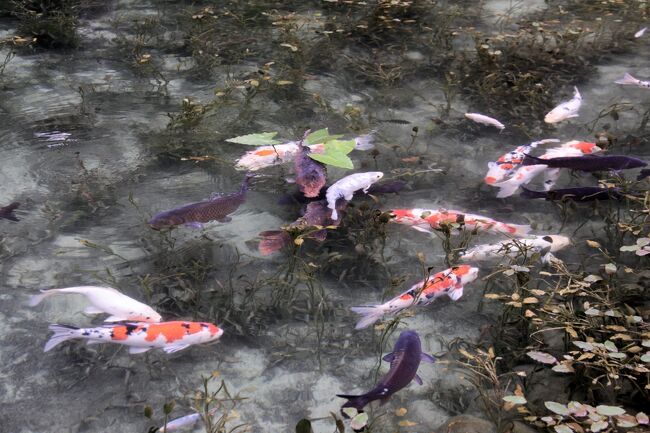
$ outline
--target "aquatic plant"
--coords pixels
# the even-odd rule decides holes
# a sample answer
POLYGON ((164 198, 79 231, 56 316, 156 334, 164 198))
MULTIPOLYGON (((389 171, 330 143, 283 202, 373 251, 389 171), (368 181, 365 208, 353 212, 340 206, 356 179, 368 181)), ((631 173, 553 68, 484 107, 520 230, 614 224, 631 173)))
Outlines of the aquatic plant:
POLYGON ((37 45, 47 48, 67 48, 76 47, 80 41, 77 32, 79 15, 83 2, 76 0, 66 0, 62 1, 50 0, 39 1, 25 0, 13 1, 12 15, 19 19, 18 33, 29 39, 34 38, 37 45))

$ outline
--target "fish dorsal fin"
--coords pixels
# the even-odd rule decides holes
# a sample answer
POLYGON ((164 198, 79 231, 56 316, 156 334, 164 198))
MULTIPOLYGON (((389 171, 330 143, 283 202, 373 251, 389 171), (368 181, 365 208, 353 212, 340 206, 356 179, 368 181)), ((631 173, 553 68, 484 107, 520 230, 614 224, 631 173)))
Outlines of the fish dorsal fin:
POLYGON ((392 362, 395 358, 395 354, 392 352, 383 357, 382 360, 389 363, 393 363, 392 362))

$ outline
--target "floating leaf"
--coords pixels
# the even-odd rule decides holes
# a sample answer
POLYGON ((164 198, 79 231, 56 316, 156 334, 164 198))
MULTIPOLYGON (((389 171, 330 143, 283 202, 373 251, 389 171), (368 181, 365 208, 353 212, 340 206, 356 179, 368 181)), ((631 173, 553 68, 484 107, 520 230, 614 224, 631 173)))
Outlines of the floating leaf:
POLYGON ((407 409, 405 408, 400 408, 396 410, 395 413, 396 416, 400 417, 404 416, 407 412, 407 409))
POLYGON ((354 167, 352 160, 346 155, 341 153, 325 154, 316 154, 310 153, 309 157, 321 163, 341 168, 349 169, 353 169, 354 167))
POLYGON ((562 363, 564 364, 559 364, 552 367, 552 370, 559 373, 571 373, 575 372, 574 368, 569 364, 566 364, 562 363))
POLYGON ((618 348, 616 346, 612 341, 608 340, 604 342, 604 347, 611 352, 618 352, 618 348))
POLYGON ((403 420, 399 422, 398 425, 402 427, 409 427, 417 425, 417 423, 407 420, 403 420))
POLYGON ((637 420, 634 416, 626 414, 625 415, 621 415, 616 417, 618 427, 629 428, 637 426, 639 424, 637 420))
POLYGON ((527 297, 523 299, 523 303, 526 304, 530 304, 537 303, 539 302, 537 298, 533 297, 527 297))
POLYGON ((266 145, 281 144, 281 141, 275 140, 274 138, 277 134, 277 132, 266 132, 260 133, 250 134, 239 136, 233 138, 227 139, 225 141, 233 143, 258 146, 261 145, 266 145))
POLYGON ((310 145, 320 143, 324 143, 329 136, 328 128, 324 128, 310 133, 304 140, 306 144, 310 145))
POLYGON ((568 415, 569 413, 567 406, 556 402, 551 401, 547 401, 544 403, 546 408, 555 413, 561 415, 568 415))
POLYGON ((311 423, 308 419, 302 419, 296 424, 295 431, 297 433, 313 433, 313 429, 311 423))
POLYGON ((360 413, 354 417, 351 421, 350 426, 353 430, 361 430, 367 425, 368 419, 368 414, 364 412, 365 413, 360 413))
POLYGON ((589 246, 593 248, 599 248, 601 246, 598 242, 590 240, 587 240, 586 242, 588 245, 589 246))
POLYGON ((329 139, 325 144, 325 153, 339 153, 348 154, 354 149, 355 145, 355 140, 347 140, 329 139))
POLYGON ((645 355, 641 356, 640 360, 643 362, 650 363, 650 353, 646 353, 645 355))
POLYGON ((548 353, 536 351, 529 351, 531 352, 527 352, 527 355, 534 360, 535 360, 542 363, 549 364, 555 364, 558 362, 556 358, 548 353))
POLYGON ((599 421, 592 423, 590 429, 592 432, 596 433, 608 427, 609 423, 606 421, 599 421))
POLYGON ((522 396, 510 395, 511 396, 507 396, 503 397, 503 400, 510 403, 517 404, 523 404, 527 403, 527 402, 526 398, 522 396))
POLYGON ((618 359, 624 359, 628 356, 626 354, 618 352, 613 352, 615 353, 610 353, 607 355, 611 358, 618 359))
POLYGON ((639 412, 636 414, 636 418, 639 424, 646 425, 650 423, 650 420, 648 416, 643 412, 639 412))
POLYGON ((276 82, 277 85, 282 86, 289 85, 293 84, 293 82, 288 80, 280 80, 276 82))
POLYGON ((605 265, 605 272, 608 274, 615 274, 617 270, 617 269, 616 265, 612 263, 609 263, 605 265))
POLYGON ((554 430, 558 433, 574 433, 573 429, 572 429, 568 426, 564 424, 560 424, 562 425, 558 425, 554 426, 554 430))
POLYGON ((587 309, 585 312, 586 315, 591 316, 597 316, 601 315, 601 312, 597 309, 592 307, 592 308, 587 309))
POLYGON ((615 406, 602 405, 598 405, 596 408, 597 413, 606 416, 612 416, 621 415, 625 414, 625 410, 622 408, 615 406))
POLYGON ((594 274, 591 274, 589 275, 582 280, 586 282, 593 283, 591 282, 601 281, 603 278, 599 276, 594 274))
POLYGON ((575 401, 572 401, 567 404, 569 410, 572 415, 580 417, 583 417, 587 415, 587 407, 584 405, 580 403, 575 401))
POLYGON ((346 408, 342 408, 342 412, 347 416, 350 418, 354 418, 358 413, 357 409, 353 407, 344 407, 346 408))

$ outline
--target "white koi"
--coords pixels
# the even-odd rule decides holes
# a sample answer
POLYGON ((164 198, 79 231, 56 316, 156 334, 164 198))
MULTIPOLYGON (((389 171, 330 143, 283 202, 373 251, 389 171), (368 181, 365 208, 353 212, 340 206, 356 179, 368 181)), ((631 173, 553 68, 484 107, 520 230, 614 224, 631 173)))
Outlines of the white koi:
POLYGON ((641 38, 639 37, 643 36, 647 29, 647 27, 645 27, 637 31, 634 35, 635 38, 641 38))
POLYGON ((630 74, 629 73, 625 73, 623 78, 618 80, 614 81, 616 84, 627 85, 634 85, 641 88, 650 89, 650 81, 644 81, 637 79, 630 74))
POLYGON ((514 258, 523 253, 537 252, 541 253, 543 262, 547 262, 552 258, 552 253, 563 249, 571 243, 569 238, 561 235, 548 235, 546 236, 534 236, 527 238, 522 238, 505 240, 497 243, 479 245, 472 248, 460 255, 459 260, 464 261, 482 261, 507 257, 514 258))
POLYGON ((469 119, 477 123, 483 124, 489 126, 493 126, 501 130, 505 129, 505 125, 493 118, 482 114, 476 113, 465 113, 464 116, 469 119))
MULTIPOLYGON (((247 152, 237 160, 235 168, 241 170, 256 171, 260 169, 293 161, 299 150, 299 142, 292 141, 284 144, 261 146, 247 152)), ((374 147, 372 134, 367 134, 355 138, 355 150, 368 150, 374 147)), ((307 146, 312 153, 321 154, 325 151, 323 142, 307 146)))
POLYGON ((574 88, 574 95, 571 100, 561 103, 548 113, 546 115, 544 119, 545 123, 556 123, 570 118, 579 117, 578 112, 581 106, 582 98, 576 86, 574 88))
POLYGON ((460 265, 445 270, 432 275, 426 280, 416 283, 407 291, 380 305, 360 306, 352 307, 351 311, 363 316, 356 325, 354 329, 361 329, 371 325, 387 314, 394 314, 404 309, 417 305, 423 306, 429 304, 439 297, 446 295, 454 301, 458 300, 463 294, 463 290, 465 285, 475 280, 478 276, 479 269, 468 265, 460 265))
POLYGON ((95 314, 106 313, 110 315, 105 321, 107 322, 128 321, 151 322, 160 322, 161 316, 149 306, 133 299, 110 287, 83 286, 45 290, 41 290, 41 294, 32 296, 29 301, 29 306, 36 306, 44 299, 50 296, 63 293, 84 295, 91 305, 85 308, 84 312, 87 314, 95 314))
POLYGON ((48 327, 54 334, 45 345, 44 352, 48 352, 56 346, 65 341, 73 339, 85 339, 90 344, 100 343, 104 342, 122 344, 130 347, 129 353, 133 354, 142 353, 154 348, 160 348, 167 353, 173 353, 193 345, 206 343, 216 340, 221 337, 224 331, 212 323, 177 321, 155 323, 138 322, 87 328, 80 328, 67 325, 53 324, 48 327))
POLYGON ((356 190, 362 190, 366 193, 372 184, 376 182, 383 177, 383 172, 365 172, 363 173, 355 173, 347 176, 339 180, 330 186, 326 191, 327 207, 332 210, 331 219, 335 221, 338 219, 338 214, 336 208, 336 202, 340 197, 350 202, 356 190))

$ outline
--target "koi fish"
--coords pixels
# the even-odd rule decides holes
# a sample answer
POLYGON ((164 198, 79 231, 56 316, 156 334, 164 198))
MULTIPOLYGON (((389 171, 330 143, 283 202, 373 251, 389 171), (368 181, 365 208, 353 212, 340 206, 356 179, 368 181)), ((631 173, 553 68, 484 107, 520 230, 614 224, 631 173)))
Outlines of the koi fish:
POLYGON ((20 202, 14 202, 4 207, 0 207, 0 219, 5 219, 17 222, 20 220, 15 216, 14 211, 16 209, 20 206, 20 202))
POLYGON ((648 27, 645 27, 637 31, 634 35, 635 38, 640 38, 646 32, 647 28, 648 27))
POLYGON ((367 393, 360 395, 353 395, 339 394, 336 396, 349 400, 341 407, 343 416, 348 418, 343 409, 348 407, 352 407, 360 411, 368 404, 373 401, 380 399, 384 404, 395 393, 408 385, 413 380, 422 385, 422 380, 417 374, 420 362, 435 363, 435 358, 427 354, 422 352, 421 343, 419 336, 416 331, 406 330, 401 333, 394 347, 393 351, 382 358, 385 361, 390 363, 390 368, 387 374, 381 378, 377 385, 367 393))
POLYGON ((465 113, 464 116, 469 119, 477 123, 483 124, 489 126, 493 126, 501 130, 505 129, 505 125, 495 119, 485 115, 477 113, 465 113))
POLYGON ((608 170, 618 170, 629 169, 648 166, 647 162, 637 158, 620 155, 605 155, 607 156, 591 155, 558 157, 542 159, 527 154, 522 163, 524 166, 531 165, 543 165, 554 168, 566 168, 588 172, 608 170))
MULTIPOLYGON (((289 229, 297 228, 302 230, 306 230, 315 226, 338 226, 341 220, 330 220, 331 213, 325 200, 320 200, 308 203, 304 215, 289 225, 289 229)), ((258 247, 259 252, 263 255, 269 255, 289 245, 291 241, 291 237, 286 230, 277 230, 273 231, 265 231, 258 234, 261 238, 258 247)), ((321 229, 311 233, 306 237, 321 242, 326 239, 327 233, 327 229, 321 229)), ((343 211, 348 204, 344 202, 337 205, 338 212, 343 211)))
POLYGON ((570 200, 578 202, 585 202, 597 200, 611 200, 609 199, 619 200, 623 198, 619 188, 584 187, 569 188, 563 189, 558 189, 541 192, 528 189, 522 186, 523 192, 519 195, 525 198, 534 199, 543 198, 547 200, 559 201, 570 200))
MULTIPOLYGON (((551 189, 560 174, 560 170, 549 171, 548 165, 531 165, 529 166, 521 166, 514 172, 508 180, 497 183, 492 185, 501 188, 496 197, 503 198, 508 197, 514 194, 519 187, 530 182, 538 175, 544 172, 546 178, 544 184, 546 190, 551 189)), ((538 157, 544 160, 549 158, 565 156, 577 156, 595 153, 602 151, 595 143, 572 140, 559 147, 548 149, 546 153, 538 157)))
POLYGON ((331 219, 335 222, 338 218, 336 206, 336 202, 340 197, 347 201, 350 201, 356 191, 361 190, 366 194, 371 185, 383 177, 383 172, 365 172, 363 173, 355 173, 347 176, 339 180, 330 186, 326 192, 326 199, 328 204, 328 208, 332 210, 331 219))
POLYGON ((579 117, 578 112, 582 102, 582 98, 576 86, 574 88, 574 96, 570 101, 563 102, 547 113, 544 119, 545 123, 557 123, 570 118, 579 117))
POLYGON ((519 225, 500 222, 488 217, 453 210, 439 209, 423 209, 416 208, 412 209, 395 209, 390 211, 394 215, 393 222, 409 226, 416 230, 426 233, 433 233, 434 230, 439 230, 442 225, 457 223, 471 230, 477 229, 495 233, 519 236, 528 233, 530 226, 526 225, 519 225))
POLYGON ((481 261, 499 258, 506 256, 513 258, 524 252, 537 252, 541 253, 543 262, 548 262, 553 256, 551 253, 561 250, 571 243, 569 238, 561 235, 548 235, 544 236, 534 236, 527 238, 522 238, 505 240, 497 243, 479 245, 472 248, 460 255, 459 260, 464 261, 481 261))
POLYGON ((294 161, 296 177, 296 182, 306 198, 311 198, 318 197, 321 190, 326 185, 326 169, 323 164, 309 157, 310 150, 300 142, 298 146, 299 148, 294 161))
POLYGON ((505 179, 508 178, 521 163, 526 154, 530 153, 537 145, 561 141, 557 139, 543 139, 526 145, 522 145, 498 158, 497 161, 488 163, 488 171, 484 179, 485 183, 492 185, 505 179))
POLYGON ((630 74, 629 73, 625 73, 623 78, 618 80, 614 81, 614 83, 624 85, 634 85, 641 88, 650 89, 650 81, 643 81, 638 79, 634 77, 630 74))
POLYGON ((442 296, 446 295, 454 301, 458 300, 463 294, 464 286, 477 278, 479 269, 468 265, 459 265, 439 272, 422 281, 415 284, 407 291, 380 305, 360 306, 351 307, 351 311, 363 316, 356 324, 355 329, 363 329, 373 324, 387 314, 393 314, 415 305, 425 306, 442 296))
POLYGON ((30 298, 28 305, 32 307, 37 305, 46 298, 58 294, 79 294, 85 296, 91 305, 84 309, 85 314, 97 314, 106 313, 111 315, 104 322, 132 321, 145 322, 160 322, 162 318, 155 310, 149 306, 127 296, 115 289, 110 287, 84 286, 73 287, 45 290, 41 290, 41 294, 35 295, 30 298))
MULTIPOLYGON (((253 150, 247 152, 237 160, 235 168, 239 170, 243 170, 256 171, 260 169, 293 161, 299 150, 299 142, 292 141, 284 144, 260 146, 253 150)), ((355 150, 368 150, 374 147, 372 134, 367 134, 355 138, 355 150)), ((325 149, 323 143, 320 143, 307 146, 312 153, 324 153, 325 149)))
POLYGON ((247 174, 244 179, 238 192, 223 195, 215 194, 210 198, 206 200, 189 204, 156 214, 149 222, 150 227, 156 230, 164 228, 171 228, 183 224, 190 227, 198 228, 202 228, 202 224, 214 220, 222 222, 227 222, 232 219, 227 216, 234 212, 245 202, 250 180, 253 176, 252 174, 247 174))
POLYGON ((154 348, 160 348, 167 353, 173 353, 184 349, 192 345, 207 343, 216 340, 221 337, 224 331, 215 325, 203 322, 171 321, 169 322, 152 323, 138 322, 87 328, 80 328, 72 326, 59 324, 50 324, 49 329, 55 333, 45 345, 44 352, 48 352, 62 342, 73 339, 83 339, 88 340, 88 344, 93 344, 105 342, 121 344, 129 347, 129 353, 133 354, 142 353, 154 348))

